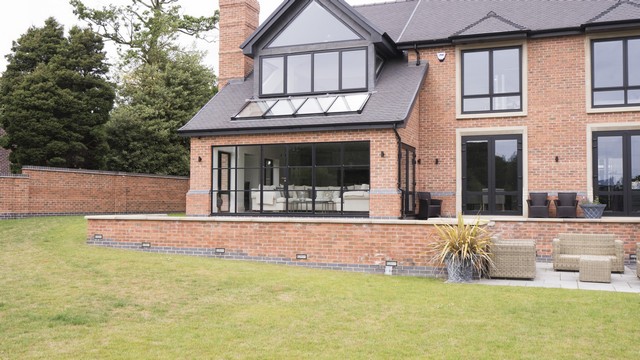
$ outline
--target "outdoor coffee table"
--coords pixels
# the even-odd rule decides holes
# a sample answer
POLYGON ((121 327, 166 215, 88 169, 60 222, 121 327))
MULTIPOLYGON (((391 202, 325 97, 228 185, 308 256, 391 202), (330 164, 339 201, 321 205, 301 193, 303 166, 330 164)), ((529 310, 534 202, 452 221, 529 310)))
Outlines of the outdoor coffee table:
POLYGON ((579 280, 587 282, 600 282, 611 283, 611 261, 608 257, 602 256, 584 255, 580 257, 579 266, 579 280))

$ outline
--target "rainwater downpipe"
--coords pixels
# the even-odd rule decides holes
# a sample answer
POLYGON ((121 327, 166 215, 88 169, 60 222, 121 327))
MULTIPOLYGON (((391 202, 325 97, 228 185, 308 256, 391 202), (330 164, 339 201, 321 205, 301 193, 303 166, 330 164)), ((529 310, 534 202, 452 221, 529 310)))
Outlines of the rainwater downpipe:
POLYGON ((414 44, 414 50, 416 54, 416 66, 420 66, 421 65, 420 54, 420 53, 417 48, 417 44, 414 44))
POLYGON ((401 214, 400 219, 405 219, 406 215, 404 207, 404 198, 402 195, 401 180, 402 172, 401 174, 402 158, 402 143, 401 138, 397 130, 397 123, 394 123, 393 128, 397 141, 398 150, 397 163, 398 167, 397 172, 397 188, 400 192, 401 196, 400 200, 401 202, 401 214))

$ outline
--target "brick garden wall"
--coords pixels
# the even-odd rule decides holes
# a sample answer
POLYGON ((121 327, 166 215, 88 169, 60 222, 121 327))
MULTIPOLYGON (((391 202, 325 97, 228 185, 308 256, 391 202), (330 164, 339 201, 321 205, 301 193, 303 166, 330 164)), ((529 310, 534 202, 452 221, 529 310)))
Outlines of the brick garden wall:
MULTIPOLYGON (((434 235, 435 228, 432 223, 411 220, 337 219, 249 218, 173 218, 146 216, 95 216, 88 219, 88 243, 92 245, 165 253, 216 257, 300 266, 362 272, 383 273, 386 260, 396 260, 399 266, 394 270, 394 274, 433 277, 443 274, 440 268, 430 261, 429 244, 434 235), (295 259, 297 254, 306 254, 308 258, 304 260, 295 259), (225 254, 216 254, 215 248, 225 248, 225 254), (148 243, 149 247, 142 247, 143 242, 148 243)), ((509 221, 496 220, 489 224, 489 231, 506 239, 536 239, 538 261, 551 261, 551 241, 560 233, 566 232, 599 233, 612 233, 625 242, 626 262, 631 254, 635 254, 635 243, 640 241, 640 235, 637 231, 638 223, 607 222, 607 220, 593 221, 579 219, 575 220, 509 221)))
POLYGON ((44 215, 84 214, 181 212, 185 211, 185 195, 188 189, 188 177, 162 176, 112 172, 36 167, 24 166, 22 175, 6 176, 0 177, 0 218, 9 218, 44 215))

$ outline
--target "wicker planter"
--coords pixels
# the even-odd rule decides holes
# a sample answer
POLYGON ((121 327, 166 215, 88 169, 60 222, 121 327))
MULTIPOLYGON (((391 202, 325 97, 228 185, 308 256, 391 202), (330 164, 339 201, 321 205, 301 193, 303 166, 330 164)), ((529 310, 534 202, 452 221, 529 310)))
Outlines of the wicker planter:
POLYGON ((581 209, 582 208, 584 215, 585 218, 592 219, 597 219, 602 217, 604 210, 606 206, 605 204, 580 204, 581 209))
POLYGON ((458 260, 454 261, 450 258, 445 260, 446 269, 447 267, 448 278, 447 283, 462 283, 471 282, 473 278, 473 267, 470 261, 462 261, 458 260))

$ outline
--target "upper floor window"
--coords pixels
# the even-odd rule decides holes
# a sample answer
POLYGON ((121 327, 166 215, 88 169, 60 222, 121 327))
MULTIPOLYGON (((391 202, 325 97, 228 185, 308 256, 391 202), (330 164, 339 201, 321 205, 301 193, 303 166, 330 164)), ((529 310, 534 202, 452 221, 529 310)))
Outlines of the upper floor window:
POLYGON ((313 0, 304 10, 300 12, 292 22, 270 43, 268 47, 278 47, 344 41, 361 39, 362 38, 350 28, 321 5, 313 0))
POLYGON ((640 38, 622 38, 617 39, 593 40, 591 44, 592 82, 592 107, 640 106, 640 38))
POLYGON ((274 95, 320 93, 347 91, 361 91, 367 89, 367 52, 364 48, 363 49, 349 50, 322 52, 266 57, 261 57, 261 95, 274 95))
POLYGON ((462 70, 462 85, 461 89, 462 105, 462 114, 497 112, 510 112, 522 110, 522 48, 518 46, 492 49, 468 50, 461 52, 462 58, 461 66, 462 70))

